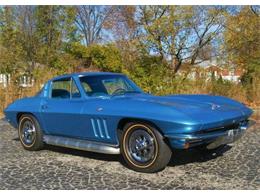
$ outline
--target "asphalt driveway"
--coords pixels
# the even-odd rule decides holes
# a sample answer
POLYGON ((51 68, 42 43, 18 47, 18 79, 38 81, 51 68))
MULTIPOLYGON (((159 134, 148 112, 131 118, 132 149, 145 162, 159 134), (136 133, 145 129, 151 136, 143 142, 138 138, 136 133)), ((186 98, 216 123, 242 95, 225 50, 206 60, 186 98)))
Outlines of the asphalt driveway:
POLYGON ((260 124, 257 124, 248 130, 243 138, 232 145, 226 147, 214 153, 202 153, 196 150, 186 151, 174 151, 173 157, 167 168, 159 173, 151 174, 138 173, 126 168, 123 161, 120 156, 107 155, 49 146, 44 150, 36 152, 25 151, 21 146, 16 131, 4 121, 0 119, 0 189, 260 189, 260 124))

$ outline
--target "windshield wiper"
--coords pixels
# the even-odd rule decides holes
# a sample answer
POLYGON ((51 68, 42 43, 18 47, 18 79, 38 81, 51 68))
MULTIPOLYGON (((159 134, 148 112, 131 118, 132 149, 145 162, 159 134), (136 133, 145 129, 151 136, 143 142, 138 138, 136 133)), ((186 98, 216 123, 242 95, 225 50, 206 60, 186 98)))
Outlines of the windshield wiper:
POLYGON ((122 92, 125 93, 142 93, 139 91, 124 91, 126 92, 122 92))
POLYGON ((134 93, 142 93, 139 91, 122 91, 122 92, 115 94, 110 95, 113 97, 113 96, 124 95, 128 93, 130 94, 131 92, 131 94, 134 93))

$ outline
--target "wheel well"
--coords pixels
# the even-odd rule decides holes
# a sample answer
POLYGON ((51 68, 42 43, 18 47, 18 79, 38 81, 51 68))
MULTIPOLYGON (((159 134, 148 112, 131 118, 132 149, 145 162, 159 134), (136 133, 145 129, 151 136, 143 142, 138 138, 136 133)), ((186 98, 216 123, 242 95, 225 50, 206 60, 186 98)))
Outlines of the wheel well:
POLYGON ((163 133, 161 129, 155 124, 152 122, 148 120, 135 118, 124 118, 120 120, 117 127, 118 131, 123 131, 124 126, 128 123, 131 122, 136 122, 145 123, 150 125, 154 127, 163 135, 163 133))
POLYGON ((18 124, 21 116, 25 114, 27 114, 31 115, 35 117, 32 113, 28 112, 19 112, 18 114, 17 112, 16 121, 17 119, 17 124, 18 124))
POLYGON ((148 120, 135 118, 124 118, 120 120, 117 127, 117 132, 118 140, 120 140, 122 135, 123 129, 126 124, 130 122, 134 122, 145 123, 150 125, 156 128, 163 137, 166 144, 170 147, 171 147, 168 139, 164 135, 163 131, 154 123, 148 120))

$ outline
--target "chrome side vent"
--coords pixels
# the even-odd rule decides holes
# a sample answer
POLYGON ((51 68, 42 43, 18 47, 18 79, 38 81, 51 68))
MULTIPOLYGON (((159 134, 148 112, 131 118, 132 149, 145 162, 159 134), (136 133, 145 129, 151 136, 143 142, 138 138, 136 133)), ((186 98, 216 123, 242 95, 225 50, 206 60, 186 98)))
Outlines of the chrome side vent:
POLYGON ((98 126, 98 128, 100 135, 101 138, 104 138, 103 131, 102 133, 102 128, 100 123, 100 119, 96 119, 98 126))
POLYGON ((96 128, 94 119, 91 118, 92 129, 93 129, 95 137, 99 137, 98 136, 96 128))
POLYGON ((99 137, 105 139, 110 139, 110 136, 108 131, 106 119, 96 118, 90 118, 92 127, 95 137, 99 137))
POLYGON ((110 137, 108 133, 108 128, 107 127, 106 120, 103 119, 102 122, 103 120, 103 124, 106 136, 107 139, 110 139, 110 137))

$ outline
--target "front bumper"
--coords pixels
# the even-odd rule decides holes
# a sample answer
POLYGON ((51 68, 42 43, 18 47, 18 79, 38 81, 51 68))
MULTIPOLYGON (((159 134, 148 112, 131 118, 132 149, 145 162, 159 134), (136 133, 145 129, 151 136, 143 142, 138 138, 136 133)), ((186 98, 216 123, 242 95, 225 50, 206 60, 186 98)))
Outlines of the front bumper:
POLYGON ((214 141, 211 143, 207 145, 207 149, 213 149, 225 144, 233 143, 234 142, 240 138, 244 135, 246 129, 233 129, 235 130, 230 130, 224 135, 219 137, 214 141))
POLYGON ((169 140, 171 147, 173 148, 182 149, 186 149, 197 146, 202 145, 207 145, 207 149, 212 149, 216 148, 221 145, 226 144, 232 143, 242 137, 245 132, 253 123, 250 121, 243 121, 235 128, 223 128, 225 127, 218 128, 214 131, 200 133, 180 134, 173 134, 164 136, 169 140))

